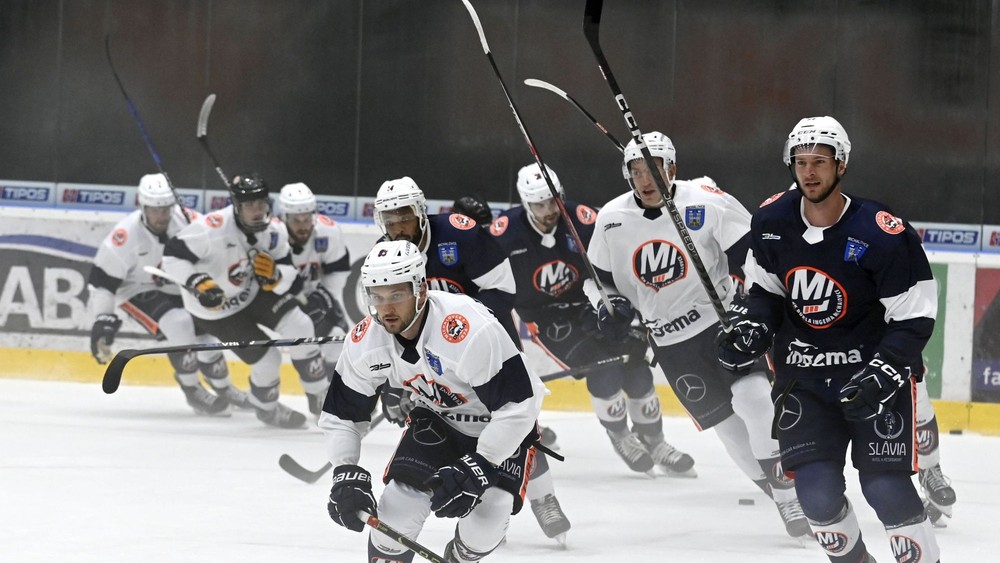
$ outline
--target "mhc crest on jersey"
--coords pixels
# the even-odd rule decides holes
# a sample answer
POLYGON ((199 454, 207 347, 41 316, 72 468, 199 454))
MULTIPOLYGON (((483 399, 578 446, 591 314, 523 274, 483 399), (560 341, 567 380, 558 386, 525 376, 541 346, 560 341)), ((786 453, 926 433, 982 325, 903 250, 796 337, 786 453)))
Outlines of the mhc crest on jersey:
POLYGON ((842 285, 822 271, 806 266, 790 269, 787 274, 785 283, 789 294, 792 307, 803 321, 813 328, 820 329, 826 328, 841 318, 847 310, 847 294, 842 285))
POLYGON ((580 279, 580 274, 576 267, 561 260, 554 260, 539 266, 534 272, 533 278, 535 290, 553 297, 557 297, 574 287, 575 283, 580 279))
POLYGON ((655 289, 661 289, 685 277, 687 272, 687 263, 683 252, 673 243, 663 240, 654 240, 643 243, 633 254, 633 269, 636 276, 646 285, 655 289))

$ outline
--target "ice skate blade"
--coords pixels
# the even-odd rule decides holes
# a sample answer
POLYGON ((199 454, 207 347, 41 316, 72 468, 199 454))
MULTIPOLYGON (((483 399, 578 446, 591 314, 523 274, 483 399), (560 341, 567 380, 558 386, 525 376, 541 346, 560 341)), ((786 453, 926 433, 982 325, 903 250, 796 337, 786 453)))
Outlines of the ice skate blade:
POLYGON ((231 417, 232 411, 228 405, 226 408, 216 413, 210 413, 204 410, 191 407, 193 411, 196 416, 202 416, 210 418, 224 418, 231 417))
POLYGON ((567 535, 565 532, 555 536, 553 539, 556 541, 560 549, 564 550, 568 549, 567 540, 567 535))
POLYGON ((665 467, 659 466, 660 473, 664 476, 671 478, 679 478, 690 479, 697 478, 698 475, 694 468, 692 468, 682 472, 675 471, 665 467))

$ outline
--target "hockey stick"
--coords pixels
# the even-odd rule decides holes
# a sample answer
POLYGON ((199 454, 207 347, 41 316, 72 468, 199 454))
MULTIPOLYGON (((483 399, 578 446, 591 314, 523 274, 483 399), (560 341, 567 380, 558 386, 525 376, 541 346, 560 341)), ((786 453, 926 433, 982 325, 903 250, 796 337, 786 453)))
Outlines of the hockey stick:
POLYGON ((561 371, 545 375, 540 377, 541 381, 546 382, 567 377, 573 377, 579 379, 585 374, 600 368, 615 365, 624 364, 630 361, 630 355, 625 354, 604 359, 593 363, 571 368, 561 371))
POLYGON ((206 97, 200 110, 197 125, 196 135, 201 145, 214 164, 215 170, 227 189, 229 189, 230 183, 228 176, 224 173, 218 160, 211 148, 208 142, 207 133, 207 128, 208 120, 216 98, 216 94, 211 94, 206 97))
POLYGON ((586 249, 567 211, 563 201, 550 176, 512 98, 492 55, 477 13, 469 0, 462 0, 470 15, 478 33, 483 50, 496 76, 515 119, 549 189, 570 235, 577 247, 590 276, 599 292, 601 300, 609 312, 614 316, 614 308, 609 299, 606 291, 587 255, 586 249))
POLYGON ((547 82, 541 80, 528 78, 523 81, 526 85, 547 90, 554 93, 570 103, 585 116, 590 120, 592 124, 600 130, 617 148, 620 152, 624 152, 624 147, 617 138, 612 135, 607 128, 603 125, 579 103, 570 95, 561 89, 547 82))
POLYGON ((182 282, 161 269, 151 265, 147 265, 143 267, 144 271, 154 276, 175 284, 184 290, 190 292, 190 289, 182 282))
POLYGON ((431 563, 448 563, 448 560, 438 555, 384 523, 375 516, 368 514, 363 511, 359 511, 357 516, 361 519, 369 526, 377 530, 390 537, 390 538, 431 563))
MULTIPOLYGON (((312 471, 304 467, 288 454, 282 454, 279 458, 279 466, 293 477, 310 484, 314 483, 332 469, 333 465, 329 462, 325 463, 319 470, 312 471)), ((381 413, 374 417, 371 421, 367 431, 362 437, 368 433, 385 419, 385 415, 381 413)))
POLYGON ((286 347, 304 345, 316 345, 331 342, 344 342, 345 336, 324 336, 322 337, 309 337, 290 339, 261 340, 205 343, 137 349, 124 349, 118 352, 109 363, 102 380, 102 387, 105 393, 110 394, 115 392, 119 387, 124 369, 127 363, 136 357, 153 354, 164 354, 172 352, 205 351, 268 347, 286 347))
POLYGON ((160 173, 165 177, 177 204, 187 222, 191 224, 191 219, 187 211, 184 207, 169 176, 163 166, 160 158, 147 132, 137 109, 128 94, 115 68, 112 58, 110 48, 110 37, 106 33, 105 38, 105 49, 107 61, 114 78, 124 98, 125 102, 142 137, 146 146, 152 157, 160 173))
POLYGON ((642 137, 642 133, 634 116, 616 81, 600 45, 599 31, 603 0, 587 0, 585 7, 584 24, 584 33, 598 63, 599 68, 613 95, 634 140, 654 178, 673 223, 694 265, 702 284, 709 296, 723 329, 728 332, 732 329, 724 307, 690 234, 687 229, 665 182, 661 175, 657 166, 642 137))

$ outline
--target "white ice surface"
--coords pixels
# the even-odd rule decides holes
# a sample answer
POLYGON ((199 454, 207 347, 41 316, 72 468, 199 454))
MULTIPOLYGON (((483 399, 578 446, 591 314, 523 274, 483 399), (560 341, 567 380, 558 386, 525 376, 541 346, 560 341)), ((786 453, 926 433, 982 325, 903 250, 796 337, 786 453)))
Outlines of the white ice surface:
MULTIPOLYGON (((287 452, 308 468, 318 469, 325 463, 322 436, 318 429, 291 431, 268 428, 244 411, 223 420, 193 416, 178 389, 124 386, 110 397, 95 385, 0 379, 0 561, 33 562, 364 562, 367 537, 336 526, 325 513, 329 476, 312 485, 295 480, 278 468, 277 457, 287 452)), ((818 545, 802 545, 786 536, 774 505, 730 463, 713 432, 699 434, 685 418, 665 418, 668 441, 695 456, 697 479, 649 478, 631 473, 615 455, 593 414, 543 412, 543 421, 557 430, 565 463, 553 463, 557 494, 572 523, 566 551, 543 536, 528 508, 512 520, 507 543, 486 560, 490 562, 575 562, 663 561, 684 562, 826 562, 818 545), (754 498, 754 506, 738 505, 740 498, 754 498)), ((1000 485, 997 471, 1000 439, 965 434, 942 436, 943 465, 959 496, 953 521, 937 535, 946 562, 999 561, 994 534, 1000 514, 1000 485)), ((849 489, 871 552, 883 563, 892 561, 884 531, 861 497, 854 473, 848 474, 849 489)), ((375 429, 364 442, 362 464, 378 476, 401 431, 387 423, 375 429)), ((419 541, 439 553, 452 534, 453 522, 430 518, 419 541)), ((282 399, 295 408, 306 409, 303 396, 282 399)))

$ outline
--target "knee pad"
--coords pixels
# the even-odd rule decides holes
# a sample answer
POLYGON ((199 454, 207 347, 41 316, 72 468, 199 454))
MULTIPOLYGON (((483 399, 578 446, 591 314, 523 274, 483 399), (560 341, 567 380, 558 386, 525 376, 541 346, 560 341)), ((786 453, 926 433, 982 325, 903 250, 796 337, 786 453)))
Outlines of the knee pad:
POLYGON ((868 503, 875 511, 880 521, 887 527, 901 525, 919 518, 924 512, 923 504, 914 486, 910 475, 902 471, 883 471, 879 472, 861 471, 859 477, 862 491, 868 503))
POLYGON ((844 510, 846 485, 843 473, 843 465, 831 462, 811 462, 798 467, 795 472, 796 489, 800 503, 804 513, 810 521, 822 523, 836 521, 839 514, 844 510))
POLYGON ((649 389, 646 394, 638 398, 634 398, 630 396, 627 400, 627 409, 628 415, 632 420, 633 426, 638 433, 645 435, 658 434, 662 434, 662 415, 659 398, 654 389, 649 389))
POLYGON ((250 383, 259 387, 267 387, 274 386, 276 389, 280 379, 281 354, 274 348, 268 348, 264 354, 255 363, 251 364, 250 383))
POLYGON ((213 383, 217 383, 220 385, 212 385, 218 387, 224 382, 228 384, 229 374, 228 366, 223 355, 219 352, 214 358, 205 361, 201 355, 198 355, 198 366, 203 375, 213 383))
POLYGON ((293 359, 292 363, 300 377, 303 388, 305 392, 314 395, 325 391, 329 385, 329 381, 327 378, 326 365, 321 354, 318 353, 313 356, 301 359, 293 359))
POLYGON ((620 391, 605 399, 595 396, 591 396, 591 401, 594 411, 602 425, 606 428, 613 431, 622 430, 627 428, 627 422, 626 415, 627 411, 625 394, 620 391))
POLYGON ((195 374, 198 370, 198 363, 195 353, 191 352, 177 351, 179 352, 171 352, 167 354, 168 359, 178 375, 195 374))
POLYGON ((596 370, 587 374, 586 379, 587 390, 591 396, 598 397, 609 397, 621 391, 623 378, 623 374, 620 370, 620 366, 612 366, 612 367, 596 370))
POLYGON ((195 340, 195 330, 194 323, 190 315, 182 308, 176 308, 166 311, 157 321, 157 327, 159 331, 166 339, 172 345, 189 343, 195 340))
POLYGON ((623 375, 621 387, 624 392, 630 397, 645 397, 650 391, 654 389, 653 376, 649 368, 643 362, 635 363, 630 362, 621 368, 623 375))
MULTIPOLYGON (((430 495, 413 487, 392 480, 387 484, 379 502, 378 511, 380 519, 401 533, 410 537, 416 537, 420 532, 424 522, 430 513, 430 495)), ((412 553, 397 542, 380 532, 373 530, 369 537, 369 561, 401 561, 407 563, 412 560, 412 553), (371 559, 377 555, 383 559, 371 559), (411 555, 410 559, 406 559, 407 552, 411 555)))

